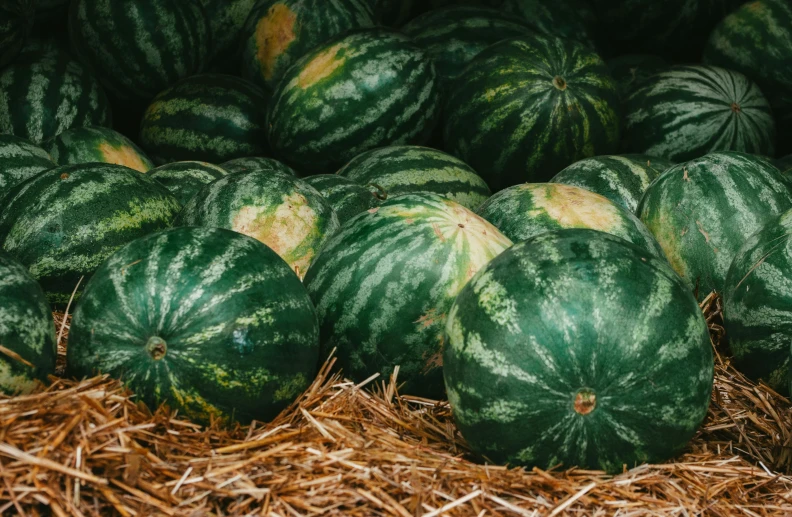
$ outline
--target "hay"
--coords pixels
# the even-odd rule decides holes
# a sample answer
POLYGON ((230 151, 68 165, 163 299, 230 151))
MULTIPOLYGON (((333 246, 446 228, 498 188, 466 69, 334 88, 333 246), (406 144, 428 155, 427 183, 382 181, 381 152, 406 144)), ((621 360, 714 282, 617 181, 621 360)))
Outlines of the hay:
MULTIPOLYGON (((102 376, 80 382, 57 380, 45 391, 28 396, 0 399, 0 513, 75 515, 259 515, 286 516, 309 515, 392 516, 485 515, 553 516, 570 515, 792 515, 792 479, 786 475, 790 470, 790 403, 767 387, 750 382, 734 370, 716 346, 716 386, 708 419, 686 454, 667 464, 642 466, 615 477, 579 469, 553 471, 513 469, 475 464, 454 426, 447 404, 398 396, 394 381, 371 380, 364 388, 332 374, 328 363, 306 393, 272 423, 232 429, 201 428, 162 408, 152 414, 117 382, 102 376)), ((717 299, 710 296, 703 305, 716 343, 722 336, 717 299)))

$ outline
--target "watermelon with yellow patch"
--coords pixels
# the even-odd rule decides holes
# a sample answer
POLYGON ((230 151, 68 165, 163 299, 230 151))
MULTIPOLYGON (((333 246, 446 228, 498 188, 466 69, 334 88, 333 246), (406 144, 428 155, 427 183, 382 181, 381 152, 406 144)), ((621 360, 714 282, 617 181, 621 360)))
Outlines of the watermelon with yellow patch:
POLYGON ((43 144, 45 148, 53 159, 60 165, 79 164, 95 162, 121 165, 145 173, 154 167, 153 163, 139 147, 125 136, 111 129, 97 126, 91 126, 70 129, 43 144))

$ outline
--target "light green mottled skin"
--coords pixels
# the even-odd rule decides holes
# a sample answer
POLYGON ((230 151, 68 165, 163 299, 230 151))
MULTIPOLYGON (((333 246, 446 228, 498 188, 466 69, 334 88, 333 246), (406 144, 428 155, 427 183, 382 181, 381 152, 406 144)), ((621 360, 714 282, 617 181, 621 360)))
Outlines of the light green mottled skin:
POLYGON ((448 198, 470 209, 475 210, 488 199, 491 193, 485 181, 467 164, 455 157, 439 150, 418 146, 390 146, 366 152, 354 158, 336 173, 369 188, 371 192, 383 198, 409 193, 432 192, 448 198))
POLYGON ((238 52, 239 39, 243 28, 257 0, 201 0, 205 9, 210 26, 211 34, 210 59, 229 58, 238 52))
POLYGON ((226 175, 227 171, 221 167, 204 162, 186 161, 172 163, 158 167, 150 171, 149 176, 156 180, 168 189, 183 206, 205 185, 226 175))
POLYGON ((606 63, 613 78, 616 82, 622 100, 626 99, 639 84, 656 73, 664 70, 670 66, 668 62, 663 58, 659 56, 646 54, 626 54, 606 60, 606 63))
POLYGON ((35 4, 34 0, 5 0, 0 6, 0 69, 12 62, 22 48, 33 24, 34 18, 35 4))
POLYGON ((444 142, 447 149, 473 167, 487 182, 493 191, 527 181, 544 181, 568 165, 584 157, 615 152, 619 142, 619 105, 615 83, 608 74, 607 68, 599 56, 579 43, 564 39, 538 35, 531 38, 518 38, 495 44, 479 54, 468 66, 453 86, 444 108, 444 142))
POLYGON ((634 213, 642 196, 652 181, 667 169, 674 165, 673 162, 659 158, 654 158, 644 155, 611 155, 594 157, 581 160, 567 167, 552 178, 551 182, 581 187, 601 195, 622 206, 634 213))
POLYGON ((111 129, 97 126, 71 128, 42 144, 55 162, 61 165, 78 164, 95 162, 122 165, 144 173, 148 171, 154 167, 153 163, 139 147, 127 137, 111 129))
POLYGON ((756 84, 740 73, 713 66, 693 65, 672 67, 645 80, 625 101, 624 150, 677 161, 691 160, 713 151, 734 151, 770 155, 774 154, 776 134, 775 125, 768 102, 756 84))
POLYGON ((268 112, 269 140, 274 152, 303 173, 331 173, 357 155, 371 149, 390 145, 421 144, 431 135, 440 112, 439 85, 432 60, 405 35, 384 29, 372 29, 354 33, 328 42, 302 58, 286 73, 273 95, 268 112))
POLYGON ((82 276, 87 280, 103 261, 122 245, 154 231, 167 228, 181 207, 177 200, 161 185, 145 175, 122 166, 107 164, 93 163, 88 164, 61 166, 41 173, 13 187, 5 196, 0 213, 0 243, 5 251, 21 262, 42 285, 51 303, 66 304, 82 276))
POLYGON ((264 421, 272 419, 309 385, 318 365, 318 331, 316 313, 304 288, 278 255, 253 239, 226 230, 201 228, 176 228, 138 239, 111 256, 93 276, 75 310, 70 332, 67 362, 70 376, 85 377, 101 371, 124 381, 152 410, 165 402, 189 419, 205 424, 216 417, 247 423, 254 419, 264 421), (156 337, 166 343, 158 360, 146 346, 156 337))
POLYGON ((20 182, 41 172, 56 166, 49 154, 43 149, 24 139, 10 135, 0 134, 0 198, 9 189, 20 182))
POLYGON ((56 344, 54 322, 45 296, 39 284, 32 278, 24 267, 4 252, 0 251, 0 345, 13 352, 32 365, 30 366, 0 352, 0 393, 6 394, 25 393, 32 391, 37 386, 37 380, 45 381, 47 375, 54 374, 56 359, 56 344))
POLYGON ((792 196, 779 171, 766 160, 759 157, 733 152, 716 152, 695 160, 677 165, 666 171, 649 187, 638 208, 638 214, 663 249, 670 264, 702 300, 712 290, 723 292, 726 273, 736 253, 749 236, 761 229, 770 219, 792 208, 792 196))
POLYGON ((269 170, 276 171, 295 176, 297 176, 296 172, 288 166, 272 158, 260 157, 242 157, 221 164, 221 167, 229 173, 242 172, 250 172, 258 170, 269 170))
POLYGON ((357 214, 377 207, 382 201, 367 188, 353 181, 339 175, 327 174, 305 177, 304 181, 319 191, 327 200, 336 213, 342 225, 357 214))
POLYGON ((379 208, 362 213, 346 223, 338 234, 329 241, 306 275, 305 284, 318 311, 322 347, 326 353, 335 348, 339 366, 348 377, 361 381, 376 372, 388 378, 396 364, 400 366, 398 381, 404 382, 403 393, 436 397, 443 396, 441 354, 446 316, 455 296, 475 273, 512 243, 493 226, 468 209, 436 194, 423 193, 403 195, 386 201, 379 208))

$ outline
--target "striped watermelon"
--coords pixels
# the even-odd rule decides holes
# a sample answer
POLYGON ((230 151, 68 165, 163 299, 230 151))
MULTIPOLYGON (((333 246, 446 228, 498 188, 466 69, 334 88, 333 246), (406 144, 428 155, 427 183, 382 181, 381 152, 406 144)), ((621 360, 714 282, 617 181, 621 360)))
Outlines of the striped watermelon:
POLYGON ((625 147, 627 151, 678 161, 691 160, 712 151, 734 151, 773 155, 775 144, 775 126, 767 100, 757 86, 742 74, 717 67, 695 65, 673 67, 644 81, 625 101, 625 147))
POLYGON ((670 66, 664 58, 655 55, 641 54, 628 54, 612 58, 606 61, 608 67, 612 77, 616 81, 620 96, 624 100, 645 80, 655 74, 665 70, 670 66))
POLYGON ((543 234, 513 246, 482 269, 461 291, 449 313, 443 369, 449 401, 460 432, 474 450, 495 462, 546 469, 560 464, 617 473, 641 463, 665 461, 684 450, 706 415, 713 382, 713 359, 706 322, 692 294, 666 263, 619 238, 591 230, 563 230, 543 234))
POLYGON ((65 52, 47 51, 42 46, 40 51, 32 50, 15 63, 0 71, 0 133, 12 134, 39 144, 69 128, 91 125, 109 126, 111 122, 110 107, 104 92, 94 77, 82 65, 68 57, 65 52))
POLYGON ((287 162, 304 173, 325 173, 332 172, 355 156, 371 148, 408 143, 422 144, 431 134, 439 114, 439 89, 433 64, 426 54, 403 35, 383 29, 375 29, 358 32, 331 41, 300 59, 284 76, 273 95, 268 112, 269 141, 274 150, 287 162))
POLYGON ((792 196, 779 171, 764 159, 746 154, 733 152, 717 152, 670 168, 651 184, 638 207, 639 216, 653 234, 663 249, 672 267, 702 299, 712 290, 722 292, 727 271, 736 253, 750 235, 761 229, 771 218, 792 208, 792 196))
POLYGON ((204 74, 185 79, 159 94, 146 109, 141 125, 140 144, 158 164, 184 160, 220 162, 267 152, 266 119, 267 97, 261 89, 242 79, 224 74, 204 74))
POLYGON ((641 155, 613 155, 588 158, 574 163, 557 174, 550 182, 581 187, 601 195, 626 208, 631 212, 636 212, 639 201, 651 182, 663 172, 675 164, 667 160, 641 155))
POLYGON ((332 174, 307 176, 304 181, 319 191, 336 213, 342 225, 356 215, 367 210, 373 209, 381 203, 380 199, 368 189, 353 181, 341 176, 332 174))
POLYGON ((54 322, 44 293, 39 285, 22 265, 0 250, 0 348, 0 394, 28 393, 36 387, 38 379, 44 381, 48 374, 54 374, 56 359, 56 344, 54 322))
POLYGON ((357 216, 348 222, 336 236, 330 239, 306 275, 305 284, 317 308, 323 354, 337 347, 338 364, 346 375, 360 382, 376 372, 388 378, 396 364, 400 366, 398 380, 405 382, 403 393, 435 397, 443 396, 441 352, 446 315, 457 293, 480 268, 511 245, 511 241, 490 224, 459 204, 435 194, 423 193, 399 196, 386 201, 379 207, 357 216))
POLYGON ((225 228, 250 236, 266 244, 284 259, 301 279, 327 239, 335 233, 340 226, 337 215, 322 195, 307 183, 292 176, 273 170, 258 170, 230 174, 205 186, 186 204, 177 221, 176 226, 199 226, 225 228))
POLYGON ((0 69, 12 62, 22 48, 29 34, 34 20, 35 4, 34 0, 4 0, 0 5, 0 69))
POLYGON ((253 239, 223 229, 179 228, 156 233, 133 241, 111 256, 95 273, 77 306, 71 326, 67 359, 69 374, 81 378, 101 371, 124 381, 136 395, 153 409, 165 402, 191 420, 206 423, 217 418, 243 422, 272 419, 310 384, 318 365, 318 330, 316 314, 305 289, 277 254, 253 239))
POLYGON ((221 59, 235 61, 243 28, 257 0, 201 0, 207 15, 211 33, 210 59, 215 60, 221 59))
POLYGON ((56 166, 49 154, 43 149, 24 139, 10 135, 0 134, 0 199, 4 192, 20 182, 41 172, 56 166))
POLYGON ((494 191, 526 181, 543 181, 573 162, 585 157, 617 151, 619 140, 619 105, 615 83, 610 77, 603 61, 594 53, 579 43, 565 39, 538 35, 533 37, 508 40, 489 47, 472 61, 452 87, 445 108, 444 146, 478 171, 494 191))
POLYGON ((205 185, 226 175, 227 171, 221 167, 204 162, 190 161, 175 162, 158 167, 150 171, 149 175, 167 188, 174 197, 183 205, 187 203, 205 185))
POLYGON ((242 157, 221 164, 221 167, 229 173, 242 172, 247 172, 259 170, 271 170, 294 176, 298 176, 293 169, 275 159, 263 157, 242 157))
POLYGON ((2 248, 23 264, 42 285, 50 301, 57 304, 66 303, 81 277, 89 277, 104 260, 123 244, 153 231, 168 227, 181 207, 176 199, 154 180, 129 168, 111 164, 92 163, 62 166, 41 173, 17 185, 6 194, 0 212, 0 242, 2 248))
POLYGON ((153 168, 153 164, 141 149, 125 136, 111 129, 97 126, 71 128, 42 144, 56 163, 63 165, 97 162, 121 165, 144 173, 153 168))
POLYGON ((407 193, 432 192, 448 198, 472 210, 476 209, 490 197, 491 193, 485 181, 469 166, 451 155, 431 148, 416 146, 392 146, 366 152, 356 157, 336 173, 367 187, 379 197, 385 198, 407 193))
POLYGON ((72 0, 69 17, 69 30, 72 48, 82 61, 91 65, 106 88, 119 98, 148 100, 179 80, 203 70, 209 58, 210 30, 209 22, 200 0, 72 0))

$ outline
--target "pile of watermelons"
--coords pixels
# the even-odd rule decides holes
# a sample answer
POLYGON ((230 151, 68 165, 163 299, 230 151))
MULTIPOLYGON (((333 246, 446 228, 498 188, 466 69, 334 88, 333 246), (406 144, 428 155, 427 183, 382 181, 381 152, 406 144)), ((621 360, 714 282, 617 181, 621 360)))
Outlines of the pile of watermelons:
POLYGON ((725 324, 735 363, 749 376, 788 394, 792 312, 792 166, 792 137, 792 3, 786 0, 204 0, 0 0, 0 392, 26 393, 55 369, 55 331, 50 311, 74 301, 66 374, 78 378, 104 372, 121 379, 151 408, 165 402, 197 422, 269 420, 300 395, 333 349, 345 374, 357 382, 398 368, 402 393, 449 400, 460 431, 476 452, 495 462, 546 467, 560 463, 614 471, 643 462, 666 460, 684 448, 706 415, 714 377, 708 329, 697 302, 713 290, 723 295, 725 324))

